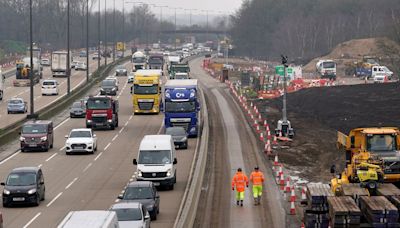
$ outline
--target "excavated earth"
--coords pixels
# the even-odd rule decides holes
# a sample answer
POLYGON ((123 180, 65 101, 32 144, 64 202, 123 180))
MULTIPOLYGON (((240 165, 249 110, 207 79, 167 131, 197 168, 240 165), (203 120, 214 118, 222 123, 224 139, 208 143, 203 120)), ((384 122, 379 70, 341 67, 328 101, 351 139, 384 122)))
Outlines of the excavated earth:
MULTIPOLYGON (((336 148, 337 131, 341 131, 347 134, 352 128, 367 126, 391 126, 400 127, 400 83, 388 83, 386 84, 372 84, 345 86, 312 88, 302 90, 294 93, 288 94, 287 99, 288 109, 288 118, 291 122, 296 134, 293 142, 287 143, 287 147, 277 149, 279 156, 280 162, 284 163, 285 167, 289 167, 290 173, 308 181, 319 182, 327 182, 330 178, 330 166, 335 163, 338 168, 343 168, 344 164, 344 153, 336 148)), ((262 115, 267 118, 273 130, 276 126, 276 121, 281 118, 282 98, 268 100, 257 100, 256 102, 262 115)))

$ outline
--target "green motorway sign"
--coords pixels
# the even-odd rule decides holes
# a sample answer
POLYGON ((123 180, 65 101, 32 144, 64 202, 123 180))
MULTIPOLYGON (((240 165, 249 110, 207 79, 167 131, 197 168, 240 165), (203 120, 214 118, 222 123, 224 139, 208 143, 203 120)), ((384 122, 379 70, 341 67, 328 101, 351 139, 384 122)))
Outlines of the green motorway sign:
POLYGON ((284 66, 280 66, 282 65, 278 66, 275 67, 276 73, 277 74, 281 76, 284 76, 284 66))

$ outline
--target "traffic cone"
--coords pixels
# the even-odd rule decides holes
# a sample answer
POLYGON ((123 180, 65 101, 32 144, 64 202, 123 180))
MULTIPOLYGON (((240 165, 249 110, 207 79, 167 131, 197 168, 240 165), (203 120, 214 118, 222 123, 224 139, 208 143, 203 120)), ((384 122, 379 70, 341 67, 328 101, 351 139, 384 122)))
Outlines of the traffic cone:
POLYGON ((287 176, 286 181, 285 192, 288 193, 291 191, 290 184, 290 178, 288 177, 287 176))
POLYGON ((262 119, 261 114, 258 114, 258 118, 259 122, 262 122, 262 119))
POLYGON ((304 186, 302 187, 301 196, 301 204, 306 204, 307 203, 306 192, 306 187, 304 186))
POLYGON ((276 153, 274 160, 274 162, 273 166, 278 166, 279 165, 278 156, 276 153))
POLYGON ((277 145, 278 144, 277 141, 277 137, 275 135, 273 138, 273 145, 277 145))
POLYGON ((260 134, 260 141, 264 142, 264 136, 262 132, 260 134))
POLYGON ((253 107, 253 103, 251 101, 250 106, 252 109, 253 107))
POLYGON ((301 228, 305 228, 304 222, 302 222, 301 227, 301 228))
POLYGON ((271 133, 267 128, 267 133, 266 131, 267 135, 268 140, 271 140, 271 133))
POLYGON ((256 127, 258 124, 256 120, 254 120, 254 116, 253 115, 251 116, 254 121, 253 123, 253 127, 256 127))
POLYGON ((260 127, 257 123, 256 128, 256 132, 259 133, 260 133, 260 127))
POLYGON ((295 205, 294 201, 291 201, 290 204, 290 215, 295 215, 296 213, 295 205))
POLYGON ((292 186, 291 191, 290 201, 291 201, 295 202, 296 200, 296 198, 294 186, 292 186))
POLYGON ((268 123, 267 124, 267 120, 264 120, 264 125, 263 123, 264 127, 267 127, 268 123))
POLYGON ((280 175, 280 174, 279 170, 276 170, 276 183, 278 184, 279 183, 280 175))
POLYGON ((270 157, 272 153, 271 154, 272 150, 271 152, 271 147, 269 141, 267 141, 266 145, 265 143, 264 152, 268 155, 266 156, 270 157))
POLYGON ((279 181, 280 189, 283 190, 284 190, 285 184, 284 176, 283 173, 280 173, 280 177, 279 181))
POLYGON ((387 83, 388 81, 388 77, 386 75, 384 78, 384 83, 387 83))

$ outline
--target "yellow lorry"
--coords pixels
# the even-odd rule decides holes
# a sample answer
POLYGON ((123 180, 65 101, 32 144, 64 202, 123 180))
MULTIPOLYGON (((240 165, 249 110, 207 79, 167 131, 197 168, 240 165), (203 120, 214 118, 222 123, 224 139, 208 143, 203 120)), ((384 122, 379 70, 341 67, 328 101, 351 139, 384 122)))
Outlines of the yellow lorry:
POLYGON ((161 80, 162 70, 139 70, 135 72, 133 85, 131 89, 133 105, 133 110, 134 114, 143 113, 160 113, 161 93, 161 87, 162 85, 161 80))
MULTIPOLYGON (((345 135, 344 133, 338 131, 338 137, 337 144, 339 149, 343 149, 345 151, 346 159, 346 167, 339 177, 336 177, 331 180, 331 186, 333 191, 336 192, 342 184, 351 183, 359 183, 369 189, 376 188, 377 183, 384 182, 400 182, 400 132, 398 127, 373 127, 371 128, 357 128, 350 131, 349 135, 345 135)), ((330 171, 334 174, 334 169, 330 171)))

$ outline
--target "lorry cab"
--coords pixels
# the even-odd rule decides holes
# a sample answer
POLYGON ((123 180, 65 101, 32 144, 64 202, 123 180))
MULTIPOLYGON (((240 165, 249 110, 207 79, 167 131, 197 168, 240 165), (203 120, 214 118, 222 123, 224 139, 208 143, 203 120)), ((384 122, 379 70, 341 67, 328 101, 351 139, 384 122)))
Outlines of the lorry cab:
POLYGON ((317 62, 316 67, 317 71, 320 75, 321 78, 327 78, 331 80, 336 80, 336 63, 332 60, 321 60, 317 62))
POLYGON ((146 67, 146 58, 145 54, 139 51, 136 51, 132 56, 132 60, 133 66, 132 71, 136 71, 141 69, 145 69, 146 67))
POLYGON ((176 181, 176 173, 177 169, 176 167, 177 161, 174 143, 171 135, 145 135, 140 144, 139 151, 137 159, 133 159, 133 164, 137 166, 136 177, 138 181, 151 181, 157 186, 165 186, 172 190, 176 181))
POLYGON ((87 99, 86 105, 86 128, 95 128, 104 127, 113 130, 118 127, 119 119, 118 117, 119 105, 118 101, 113 99, 112 97, 106 96, 92 96, 87 99))
POLYGON ((162 70, 138 70, 135 74, 134 81, 133 85, 131 89, 133 104, 133 111, 135 114, 140 113, 159 113, 160 109, 161 95, 161 80, 162 70))

